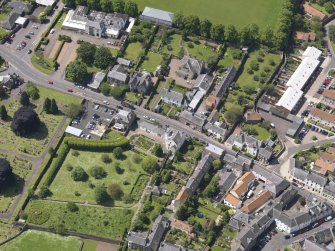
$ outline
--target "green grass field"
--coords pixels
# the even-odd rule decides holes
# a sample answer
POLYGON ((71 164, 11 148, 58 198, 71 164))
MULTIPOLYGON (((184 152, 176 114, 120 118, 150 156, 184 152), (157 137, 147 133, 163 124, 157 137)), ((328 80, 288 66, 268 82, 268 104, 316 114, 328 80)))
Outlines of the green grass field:
POLYGON ((81 251, 96 251, 96 250, 98 243, 98 242, 94 240, 84 239, 84 243, 83 247, 81 251))
POLYGON ((145 60, 143 62, 141 66, 141 70, 145 70, 150 72, 154 72, 156 70, 157 66, 159 66, 163 58, 160 54, 155 53, 151 52, 148 52, 148 53, 145 60))
POLYGON ((199 60, 206 62, 204 63, 209 63, 209 61, 217 56, 217 52, 212 48, 210 46, 206 46, 204 41, 201 41, 200 44, 192 43, 193 47, 194 48, 190 48, 187 44, 191 42, 184 42, 184 46, 185 50, 187 50, 190 56, 192 56, 199 60))
MULTIPOLYGON (((126 151, 122 154, 126 157, 122 160, 116 160, 112 153, 107 153, 113 161, 106 165, 101 159, 102 153, 83 151, 79 151, 80 155, 76 157, 72 155, 73 151, 71 149, 58 173, 50 186, 50 190, 52 194, 50 198, 55 199, 79 202, 83 202, 87 201, 91 203, 95 203, 94 189, 89 187, 89 182, 95 185, 93 186, 103 185, 107 186, 112 183, 116 183, 120 185, 125 195, 126 194, 130 194, 132 188, 135 184, 137 178, 141 173, 145 173, 139 164, 134 162, 133 158, 137 153, 130 151, 126 151), (69 164, 74 168, 81 167, 85 170, 89 177, 88 181, 83 182, 79 181, 77 182, 72 179, 71 172, 66 169, 69 164), (99 180, 89 175, 90 169, 95 166, 103 167, 107 173, 106 177, 99 180), (123 173, 119 174, 115 171, 115 165, 119 165, 123 171, 123 173), (79 192, 81 196, 76 196, 74 192, 79 192), (127 180, 128 184, 123 183, 127 180)), ((120 206, 126 205, 123 201, 115 201, 115 205, 120 206)), ((144 187, 138 187, 143 191, 144 187)))
POLYGON ((273 27, 275 26, 279 17, 279 11, 281 7, 281 0, 256 0, 252 1, 238 0, 182 0, 184 1, 176 0, 172 0, 168 1, 164 0, 134 0, 139 6, 139 10, 143 10, 145 6, 151 7, 173 12, 181 11, 187 15, 193 14, 198 16, 202 19, 207 18, 214 23, 221 23, 225 25, 232 24, 239 28, 241 28, 252 23, 258 24, 262 29, 268 25, 273 27))
POLYGON ((181 47, 180 44, 182 40, 182 36, 179 34, 174 34, 168 38, 168 43, 161 48, 161 51, 166 54, 178 55, 179 52, 181 47), (168 49, 169 47, 170 49, 170 50, 168 49))
POLYGON ((127 49, 126 47, 124 58, 134 61, 138 58, 139 54, 143 48, 140 42, 134 42, 136 43, 132 43, 128 44, 127 49))
POLYGON ((226 69, 233 65, 236 67, 240 64, 240 60, 236 59, 234 59, 232 53, 233 55, 233 50, 238 50, 240 49, 236 49, 229 47, 228 47, 223 57, 218 63, 218 68, 222 68, 226 69))
POLYGON ((71 236, 65 237, 55 234, 44 232, 32 230, 28 230, 16 238, 2 246, 0 246, 0 250, 5 251, 32 251, 30 250, 39 251, 60 251, 58 250, 67 251, 79 251, 81 246, 81 241, 76 237, 71 236))
POLYGON ((115 239, 121 239, 126 227, 128 230, 134 213, 133 209, 123 209, 106 207, 96 206, 86 206, 78 205, 79 209, 77 212, 70 212, 65 203, 52 202, 39 200, 31 200, 28 204, 24 211, 28 214, 27 222, 33 224, 49 227, 54 227, 63 224, 65 228, 72 231, 100 236, 115 239))
POLYGON ((68 105, 72 103, 79 104, 81 101, 81 99, 75 96, 64 93, 58 92, 48 88, 36 85, 36 86, 39 90, 40 100, 45 101, 43 100, 47 97, 50 99, 55 99, 57 103, 63 106, 68 105))
POLYGON ((247 124, 243 126, 242 125, 242 129, 243 131, 244 127, 252 128, 256 130, 257 132, 256 138, 259 140, 265 140, 269 139, 271 135, 269 131, 262 127, 256 124, 247 124))

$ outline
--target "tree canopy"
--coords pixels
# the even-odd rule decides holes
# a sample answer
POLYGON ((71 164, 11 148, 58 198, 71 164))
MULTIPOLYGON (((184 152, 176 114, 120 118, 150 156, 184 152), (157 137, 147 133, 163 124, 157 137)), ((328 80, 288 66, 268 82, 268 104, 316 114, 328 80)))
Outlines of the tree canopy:
POLYGON ((102 46, 103 47, 98 47, 95 52, 94 59, 94 65, 99 68, 102 69, 106 69, 110 64, 113 58, 112 55, 111 51, 106 47, 102 46))
POLYGON ((0 159, 0 189, 3 189, 12 184, 13 184, 14 180, 14 175, 12 171, 12 169, 8 160, 1 158, 0 159))
POLYGON ((23 106, 17 110, 14 115, 13 118, 11 126, 12 131, 18 136, 26 136, 38 130, 40 125, 40 120, 37 114, 34 110, 33 108, 27 106, 23 106))
POLYGON ((89 75, 86 64, 79 60, 75 60, 68 65, 66 69, 66 77, 70 80, 75 83, 80 83, 78 84, 86 85, 88 81, 89 75))

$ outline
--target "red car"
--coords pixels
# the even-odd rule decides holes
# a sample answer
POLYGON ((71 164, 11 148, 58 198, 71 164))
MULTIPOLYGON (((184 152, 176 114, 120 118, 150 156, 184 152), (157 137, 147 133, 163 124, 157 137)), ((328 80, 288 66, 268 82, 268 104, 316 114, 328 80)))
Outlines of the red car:
POLYGON ((324 82, 325 83, 329 84, 331 81, 331 79, 325 79, 324 82))
POLYGON ((71 89, 67 89, 68 92, 73 92, 73 90, 71 89))
POLYGON ((53 85, 53 81, 49 80, 48 83, 49 85, 53 85))

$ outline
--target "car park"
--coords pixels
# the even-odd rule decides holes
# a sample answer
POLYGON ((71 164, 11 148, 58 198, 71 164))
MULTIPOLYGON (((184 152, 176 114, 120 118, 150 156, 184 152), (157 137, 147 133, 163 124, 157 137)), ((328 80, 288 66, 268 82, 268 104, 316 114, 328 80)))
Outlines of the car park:
POLYGON ((324 90, 325 89, 322 89, 320 88, 317 93, 320 94, 322 94, 324 90))

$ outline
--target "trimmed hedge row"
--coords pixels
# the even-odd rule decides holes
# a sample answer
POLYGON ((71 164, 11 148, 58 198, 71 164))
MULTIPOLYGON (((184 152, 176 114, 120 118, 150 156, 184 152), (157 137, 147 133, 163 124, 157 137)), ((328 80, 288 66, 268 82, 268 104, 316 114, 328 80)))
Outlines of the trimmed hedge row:
POLYGON ((129 144, 129 140, 126 138, 120 138, 116 140, 115 139, 111 140, 86 140, 86 139, 70 137, 71 138, 65 138, 64 143, 68 145, 71 148, 78 150, 87 150, 102 151, 106 151, 111 150, 116 147, 120 147, 125 146, 129 144))
POLYGON ((59 11, 59 12, 54 18, 46 30, 43 34, 42 36, 44 37, 48 36, 48 35, 50 31, 56 24, 63 13, 64 10, 63 9, 59 11))
POLYGON ((70 149, 68 145, 66 144, 62 144, 57 152, 57 156, 52 162, 46 174, 46 178, 44 182, 45 185, 49 186, 52 182, 55 175, 63 163, 70 149))
POLYGON ((56 62, 59 55, 65 43, 65 41, 62 41, 62 42, 57 50, 56 54, 54 56, 53 61, 56 62))

